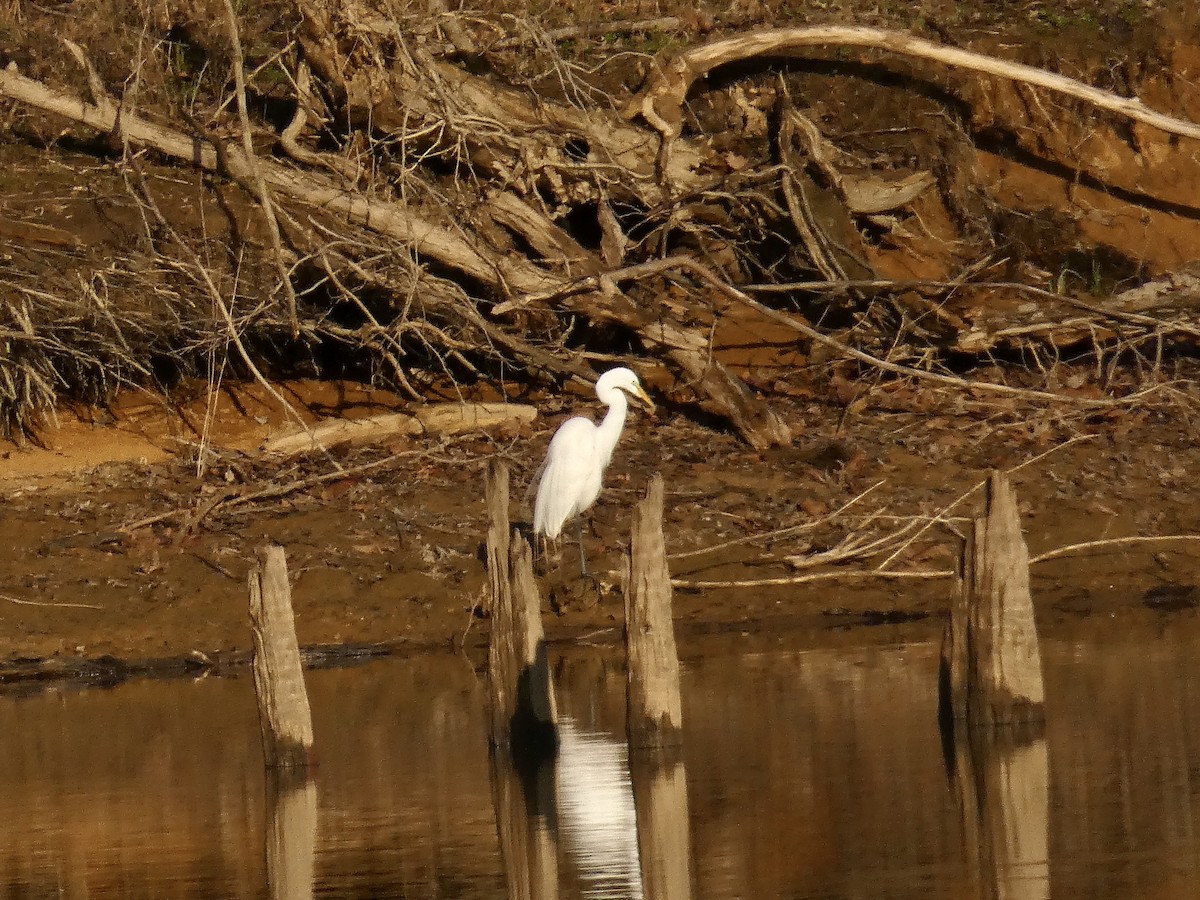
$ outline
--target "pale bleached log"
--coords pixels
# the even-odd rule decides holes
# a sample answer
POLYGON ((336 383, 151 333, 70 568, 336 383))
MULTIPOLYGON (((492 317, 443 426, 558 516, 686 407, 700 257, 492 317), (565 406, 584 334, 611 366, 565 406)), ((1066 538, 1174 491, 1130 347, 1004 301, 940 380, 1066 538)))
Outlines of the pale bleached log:
POLYGON ((249 575, 249 603, 254 647, 253 668, 265 762, 268 768, 302 768, 314 764, 312 721, 295 629, 285 551, 281 546, 272 545, 259 549, 257 563, 249 575))
POLYGON ((656 473, 651 479, 645 495, 634 510, 631 545, 625 591, 626 641, 628 660, 627 683, 627 729, 631 748, 674 746, 680 743, 682 728, 679 668, 671 613, 672 591, 663 535, 664 484, 661 474, 656 473))
POLYGON ((415 435, 424 434, 449 435, 478 430, 487 430, 506 425, 532 422, 538 414, 535 407, 525 404, 494 402, 474 403, 440 403, 417 406, 412 412, 382 414, 360 419, 329 419, 316 423, 310 429, 290 428, 267 439, 260 448, 263 452, 288 455, 326 448, 342 443, 361 444, 376 442, 397 435, 415 435))

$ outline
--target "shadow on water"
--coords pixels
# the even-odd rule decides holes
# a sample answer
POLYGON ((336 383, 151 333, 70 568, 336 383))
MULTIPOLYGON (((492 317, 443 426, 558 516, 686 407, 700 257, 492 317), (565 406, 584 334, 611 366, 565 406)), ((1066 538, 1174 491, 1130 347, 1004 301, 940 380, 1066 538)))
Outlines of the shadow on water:
POLYGON ((272 784, 264 774, 250 678, 130 682, 113 690, 67 690, 23 697, 0 696, 0 897, 463 897, 689 897, 1066 898, 1191 897, 1200 871, 1200 735, 1191 724, 1200 720, 1200 620, 1188 611, 1171 617, 1167 628, 1094 640, 1043 642, 1048 716, 1044 736, 984 742, 968 734, 951 746, 949 771, 943 762, 937 723, 937 653, 934 643, 831 650, 739 639, 707 640, 704 655, 683 656, 684 747, 674 758, 629 754, 624 742, 624 675, 617 652, 578 647, 552 649, 562 728, 556 761, 518 768, 488 753, 484 690, 473 667, 455 656, 425 656, 308 673, 320 765, 309 782, 272 784))

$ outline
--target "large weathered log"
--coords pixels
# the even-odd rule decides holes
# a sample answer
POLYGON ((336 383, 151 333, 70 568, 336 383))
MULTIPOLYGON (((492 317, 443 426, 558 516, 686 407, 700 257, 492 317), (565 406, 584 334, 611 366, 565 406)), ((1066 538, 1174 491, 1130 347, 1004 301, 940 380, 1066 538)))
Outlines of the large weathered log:
POLYGON ((316 423, 309 428, 292 427, 272 435, 259 448, 264 452, 288 455, 326 448, 342 443, 361 444, 379 441, 398 435, 418 435, 423 434, 444 435, 486 430, 500 426, 533 421, 536 417, 536 408, 528 404, 486 403, 435 403, 417 407, 410 413, 390 413, 358 419, 333 418, 316 423))

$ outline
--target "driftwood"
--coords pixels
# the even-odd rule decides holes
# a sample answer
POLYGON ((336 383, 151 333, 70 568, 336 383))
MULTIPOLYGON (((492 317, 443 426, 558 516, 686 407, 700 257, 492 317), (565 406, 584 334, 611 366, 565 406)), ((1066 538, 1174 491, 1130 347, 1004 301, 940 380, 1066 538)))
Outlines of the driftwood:
POLYGON ((940 675, 942 708, 946 718, 984 726, 1037 724, 1042 720, 1044 693, 1040 654, 1029 581, 1029 556, 1021 531, 1015 494, 1006 477, 996 471, 989 478, 984 516, 974 520, 971 535, 963 551, 962 572, 943 642, 940 675))
POLYGON ((361 444, 379 441, 395 435, 452 434, 474 431, 484 431, 500 426, 531 422, 536 418, 536 407, 524 404, 488 403, 445 403, 419 406, 411 413, 392 413, 351 420, 338 418, 320 422, 307 429, 293 428, 269 438, 259 447, 263 452, 287 455, 321 449, 344 443, 361 444))

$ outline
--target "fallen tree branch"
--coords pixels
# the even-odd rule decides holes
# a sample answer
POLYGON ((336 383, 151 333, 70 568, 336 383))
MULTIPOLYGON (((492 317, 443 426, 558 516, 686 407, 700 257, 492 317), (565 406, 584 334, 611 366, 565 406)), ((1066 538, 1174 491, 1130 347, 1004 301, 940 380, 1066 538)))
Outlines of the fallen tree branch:
POLYGON ((888 580, 949 578, 955 576, 955 570, 911 571, 883 571, 875 569, 857 569, 851 570, 812 573, 756 579, 733 580, 696 581, 680 578, 672 578, 671 583, 674 588, 689 589, 751 588, 777 586, 787 586, 829 580, 879 579, 888 580))
MULTIPOLYGON (((1051 392, 967 379, 913 368, 888 361, 849 346, 807 324, 798 318, 763 305, 744 292, 725 281, 704 264, 686 256, 672 256, 599 275, 577 280, 571 288, 573 292, 597 290, 605 280, 619 282, 674 270, 693 275, 723 295, 747 306, 766 318, 790 329, 817 343, 827 346, 842 356, 891 373, 970 391, 982 391, 1031 400, 1070 404, 1085 408, 1108 408, 1132 405, 1157 390, 1150 388, 1119 398, 1094 398, 1074 397, 1051 392)), ((549 298, 530 296, 521 304, 549 298)))
MULTIPOLYGON (((357 225, 404 242, 417 257, 426 256, 505 295, 570 296, 569 281, 517 254, 486 251, 458 230, 438 225, 419 215, 411 205, 377 200, 368 196, 335 188, 322 176, 301 173, 268 160, 256 160, 265 184, 289 198, 342 215, 357 225)), ((790 429, 768 405, 754 397, 744 383, 709 354, 706 335, 688 329, 659 314, 643 311, 627 296, 597 281, 588 302, 570 310, 593 320, 614 322, 638 334, 646 348, 663 354, 716 413, 728 419, 748 443, 759 449, 791 441, 790 429)), ((218 154, 211 143, 144 120, 125 110, 118 118, 123 138, 209 171, 224 171, 244 184, 254 185, 256 169, 243 150, 230 146, 218 154)), ((117 112, 52 90, 7 68, 0 72, 0 95, 106 132, 118 125, 117 112)))
POLYGON ((1135 536, 1120 538, 1102 539, 1072 544, 1050 550, 1031 558, 1028 563, 1031 565, 1086 551, 1121 546, 1156 543, 1167 543, 1200 541, 1200 535, 1194 534, 1178 534, 1176 535, 1148 536, 1135 536))
POLYGON ((236 13, 233 6, 233 0, 225 0, 224 5, 234 73, 237 106, 241 128, 242 147, 270 238, 280 286, 286 296, 289 322, 293 339, 299 336, 296 296, 283 256, 283 249, 279 227, 270 193, 254 150, 246 93, 246 79, 243 55, 236 13))
MULTIPOLYGON (((549 276, 539 276, 530 266, 511 266, 505 259, 491 260, 457 232, 429 221, 406 206, 382 202, 337 188, 321 177, 302 173, 267 160, 258 161, 266 184, 288 197, 346 217, 350 222, 407 243, 417 255, 428 255, 486 284, 507 283, 517 290, 543 289, 554 282, 549 276)), ((253 184, 253 170, 242 149, 230 146, 219 157, 211 142, 150 122, 124 109, 119 118, 121 134, 133 144, 155 150, 171 158, 211 172, 222 172, 245 184, 253 184)), ((0 95, 108 134, 118 124, 118 112, 110 106, 101 107, 51 89, 10 69, 0 70, 0 95)))
POLYGON ((657 69, 652 81, 626 108, 627 117, 639 115, 661 132, 666 143, 676 139, 682 131, 682 105, 692 85, 719 66, 752 58, 786 56, 814 46, 831 45, 873 48, 930 60, 1052 90, 1173 134, 1200 140, 1200 124, 1162 114, 1144 105, 1138 97, 1126 98, 1058 74, 1024 64, 1001 60, 981 53, 944 45, 899 32, 867 27, 815 26, 811 27, 770 29, 718 40, 682 52, 657 69))

